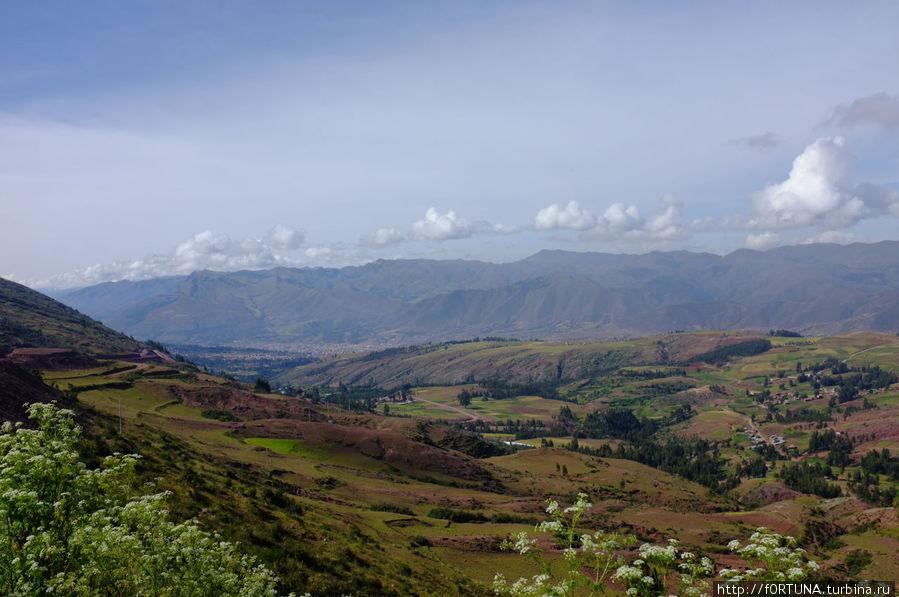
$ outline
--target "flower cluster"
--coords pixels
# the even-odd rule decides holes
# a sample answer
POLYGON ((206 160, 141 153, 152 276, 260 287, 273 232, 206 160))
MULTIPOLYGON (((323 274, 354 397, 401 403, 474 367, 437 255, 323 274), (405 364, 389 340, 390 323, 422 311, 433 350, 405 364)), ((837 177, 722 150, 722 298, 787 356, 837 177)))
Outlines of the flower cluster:
POLYGON ((536 539, 530 538, 526 532, 518 533, 503 543, 503 548, 513 550, 533 560, 544 569, 542 573, 510 583, 500 573, 495 576, 493 587, 495 595, 515 597, 521 596, 566 597, 573 595, 578 588, 584 587, 590 596, 605 589, 605 580, 614 566, 624 561, 616 552, 630 542, 628 538, 600 531, 590 534, 578 533, 581 517, 593 506, 581 492, 573 505, 563 509, 555 500, 548 500, 545 510, 549 518, 536 526, 536 531, 551 534, 562 554, 561 562, 566 568, 559 576, 553 573, 553 562, 544 559, 542 550, 538 549, 536 539))
POLYGON ((808 559, 806 551, 796 545, 795 539, 772 532, 765 528, 760 528, 749 537, 749 543, 743 545, 737 540, 730 541, 727 548, 737 553, 753 567, 740 571, 732 569, 722 569, 718 574, 729 580, 795 581, 802 580, 819 569, 819 565, 814 561, 808 559))

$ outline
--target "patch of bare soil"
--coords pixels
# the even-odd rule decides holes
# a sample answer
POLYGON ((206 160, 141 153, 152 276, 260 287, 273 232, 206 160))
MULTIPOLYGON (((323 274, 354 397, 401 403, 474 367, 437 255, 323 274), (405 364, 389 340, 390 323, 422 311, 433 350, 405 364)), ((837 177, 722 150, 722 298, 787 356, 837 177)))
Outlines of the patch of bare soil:
POLYGON ((58 348, 16 348, 5 358, 26 370, 62 371, 76 369, 87 369, 96 367, 100 364, 93 358, 70 349, 58 348))
POLYGON ((781 483, 776 482, 762 485, 746 495, 744 500, 749 503, 765 505, 781 501, 793 499, 802 495, 801 493, 788 488, 781 483))
POLYGON ((294 418, 301 418, 307 415, 307 402, 298 400, 282 400, 263 398, 240 388, 229 386, 208 386, 193 388, 189 388, 174 384, 166 385, 166 391, 174 398, 189 406, 212 410, 224 410, 241 419, 294 418))

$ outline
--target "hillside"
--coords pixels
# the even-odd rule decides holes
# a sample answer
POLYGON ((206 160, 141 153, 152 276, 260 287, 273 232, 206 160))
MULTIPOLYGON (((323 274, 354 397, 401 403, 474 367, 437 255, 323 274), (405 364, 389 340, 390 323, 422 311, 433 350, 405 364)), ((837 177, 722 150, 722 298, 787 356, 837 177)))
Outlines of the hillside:
POLYGON ((566 342, 562 343, 502 340, 490 340, 431 344, 391 349, 369 353, 345 355, 321 360, 292 369, 277 376, 276 381, 298 385, 373 384, 388 388, 404 384, 423 385, 454 385, 495 378, 514 383, 544 382, 563 383, 598 376, 623 366, 676 363, 715 348, 762 337, 758 334, 731 332, 708 332, 710 333, 678 334, 611 342, 566 342))
MULTIPOLYGON (((282 578, 281 590, 326 595, 484 595, 496 571, 513 578, 538 572, 528 562, 500 549, 504 537, 534 528, 549 497, 568 503, 581 491, 594 501, 583 529, 616 531, 659 544, 676 537, 688 549, 710 555, 720 567, 735 564, 725 545, 761 525, 799 538, 831 578, 895 578, 899 532, 894 507, 899 486, 899 435, 899 338, 892 334, 860 333, 817 338, 724 332, 678 333, 619 342, 559 343, 490 340, 423 345, 344 357, 301 366, 292 372, 293 391, 265 393, 160 355, 105 354, 89 340, 125 342, 86 320, 87 339, 77 352, 65 347, 17 347, 0 364, 0 391, 10 400, 64 397, 86 427, 81 453, 94 466, 110 452, 140 453, 140 474, 173 493, 169 505, 174 519, 191 517, 256 555, 282 578)), ((54 321, 54 302, 26 293, 7 314, 13 327, 42 316, 47 330, 74 330, 73 314, 63 308, 64 321, 54 321)), ((4 417, 18 419, 22 411, 5 410, 4 417)))
POLYGON ((899 241, 870 244, 793 246, 764 252, 740 250, 725 256, 680 251, 631 255, 545 251, 518 262, 501 264, 467 261, 394 260, 338 269, 287 269, 229 273, 199 272, 186 276, 136 282, 117 282, 55 294, 64 302, 136 337, 152 338, 171 344, 232 345, 311 350, 332 345, 378 347, 487 336, 552 339, 601 339, 647 335, 683 330, 788 328, 811 334, 835 334, 854 330, 891 331, 899 330, 899 241))
POLYGON ((95 321, 89 317, 45 295, 19 284, 0 278, 0 357, 17 347, 50 348, 69 348, 84 354, 121 354, 138 352, 141 347, 138 342, 95 321))

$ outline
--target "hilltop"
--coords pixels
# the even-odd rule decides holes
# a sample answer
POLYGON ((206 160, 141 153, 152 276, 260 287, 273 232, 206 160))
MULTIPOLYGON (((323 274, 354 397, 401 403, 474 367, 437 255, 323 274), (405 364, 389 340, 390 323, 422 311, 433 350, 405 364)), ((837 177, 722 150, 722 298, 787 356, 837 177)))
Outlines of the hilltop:
POLYGON ((860 330, 892 332, 899 329, 899 241, 871 244, 833 245, 821 244, 784 247, 764 252, 741 249, 725 256, 681 251, 628 255, 544 251, 515 263, 497 264, 474 261, 392 260, 339 269, 317 268, 224 273, 204 271, 185 276, 134 282, 118 282, 56 293, 57 298, 125 333, 175 344, 252 346, 312 351, 335 346, 381 347, 488 336, 589 340, 652 335, 677 330, 752 329, 787 328, 810 334, 831 334, 860 330))

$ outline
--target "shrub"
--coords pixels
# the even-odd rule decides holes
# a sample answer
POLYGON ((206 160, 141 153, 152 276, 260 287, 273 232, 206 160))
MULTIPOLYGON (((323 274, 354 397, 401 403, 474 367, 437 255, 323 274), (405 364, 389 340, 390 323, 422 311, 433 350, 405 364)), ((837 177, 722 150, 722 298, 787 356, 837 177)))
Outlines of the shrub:
POLYGON ((0 594, 20 596, 70 595, 89 596, 105 594, 144 596, 275 596, 277 577, 254 558, 240 553, 234 545, 201 529, 196 521, 173 523, 163 505, 169 493, 142 494, 134 491, 136 456, 115 454, 104 459, 101 469, 88 469, 75 450, 81 430, 73 421, 71 411, 61 410, 50 404, 33 404, 27 409, 38 429, 27 429, 21 424, 4 423, 0 431, 0 563, 0 594))

